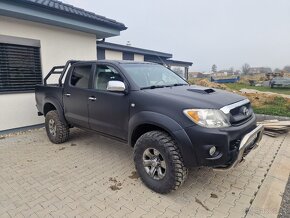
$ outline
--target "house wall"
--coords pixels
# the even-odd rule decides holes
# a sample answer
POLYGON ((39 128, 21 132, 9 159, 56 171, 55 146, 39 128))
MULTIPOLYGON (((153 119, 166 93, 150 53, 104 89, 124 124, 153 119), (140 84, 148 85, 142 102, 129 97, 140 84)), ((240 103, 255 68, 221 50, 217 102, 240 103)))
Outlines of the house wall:
POLYGON ((121 52, 110 50, 105 50, 105 59, 110 60, 123 60, 123 53, 121 52))
MULTIPOLYGON (((33 22, 0 16, 0 35, 4 35, 31 39, 40 40, 42 69, 43 77, 45 77, 52 67, 56 65, 63 65, 68 59, 85 60, 91 60, 96 59, 96 36, 93 34, 88 34, 68 29, 41 24, 33 22)), ((35 105, 34 93, 4 94, 0 94, 0 131, 10 129, 33 125, 39 124, 44 121, 43 117, 38 117, 35 105)))
MULTIPOLYGON (((104 54, 105 52, 105 59, 108 60, 129 60, 140 61, 144 61, 144 55, 137 54, 133 54, 133 58, 127 58, 125 57, 129 55, 126 52, 110 50, 109 49, 105 49, 104 54)), ((103 51, 101 50, 103 49, 98 48, 98 52, 97 52, 100 57, 101 57, 103 51)), ((131 57, 131 53, 129 53, 130 55, 131 57)))
POLYGON ((144 55, 136 54, 134 54, 134 61, 144 61, 144 55))

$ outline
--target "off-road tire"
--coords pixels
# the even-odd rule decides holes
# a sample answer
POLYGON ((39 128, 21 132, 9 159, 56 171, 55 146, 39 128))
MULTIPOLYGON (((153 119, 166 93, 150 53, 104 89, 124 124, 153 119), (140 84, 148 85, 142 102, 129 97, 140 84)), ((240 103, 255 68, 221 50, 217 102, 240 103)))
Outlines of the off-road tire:
POLYGON ((49 139, 52 143, 59 144, 65 142, 69 139, 69 126, 65 123, 61 121, 58 114, 56 110, 52 110, 47 113, 45 117, 45 122, 46 132, 49 139), (52 120, 56 123, 55 124, 56 128, 55 135, 52 135, 49 129, 49 121, 52 120))
POLYGON ((136 169, 143 183, 148 187, 154 191, 163 194, 165 194, 177 189, 181 186, 187 177, 188 169, 184 166, 183 159, 179 150, 176 143, 170 135, 165 132, 161 131, 151 131, 142 135, 137 141, 134 147, 134 160, 136 169), (166 166, 165 176, 161 179, 157 180, 153 178, 147 173, 143 164, 143 153, 149 148, 153 148, 158 150, 165 160, 166 166))

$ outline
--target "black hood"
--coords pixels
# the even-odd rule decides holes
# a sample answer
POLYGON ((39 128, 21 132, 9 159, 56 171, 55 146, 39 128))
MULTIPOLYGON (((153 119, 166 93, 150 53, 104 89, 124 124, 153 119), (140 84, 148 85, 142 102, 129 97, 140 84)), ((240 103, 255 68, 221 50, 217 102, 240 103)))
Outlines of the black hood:
POLYGON ((192 85, 193 86, 185 86, 169 87, 150 89, 144 91, 153 95, 157 95, 163 98, 164 100, 166 99, 170 100, 171 98, 173 102, 184 105, 186 107, 200 108, 219 109, 225 106, 245 99, 245 97, 229 92, 222 90, 209 88, 200 86, 196 86, 192 85))

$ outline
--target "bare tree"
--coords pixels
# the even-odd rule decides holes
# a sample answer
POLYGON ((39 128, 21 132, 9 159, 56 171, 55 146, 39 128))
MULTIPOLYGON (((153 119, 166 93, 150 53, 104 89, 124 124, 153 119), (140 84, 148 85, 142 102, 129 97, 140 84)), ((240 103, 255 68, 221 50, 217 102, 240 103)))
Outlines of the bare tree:
POLYGON ((289 72, 290 74, 290 65, 288 65, 284 67, 283 70, 289 72))
POLYGON ((216 73, 217 71, 217 67, 214 63, 212 66, 212 72, 216 73))
POLYGON ((245 75, 249 74, 250 70, 250 65, 246 63, 242 66, 242 71, 245 75))

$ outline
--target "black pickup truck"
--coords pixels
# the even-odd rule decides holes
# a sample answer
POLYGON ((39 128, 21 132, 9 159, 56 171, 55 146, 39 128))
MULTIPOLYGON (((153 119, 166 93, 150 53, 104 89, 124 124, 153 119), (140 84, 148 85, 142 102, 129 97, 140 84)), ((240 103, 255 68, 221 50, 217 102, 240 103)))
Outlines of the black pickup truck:
POLYGON ((144 183, 153 190, 160 193, 167 193, 178 188, 185 181, 189 167, 207 166, 222 170, 226 170, 237 166, 250 151, 258 146, 262 136, 263 126, 256 126, 256 119, 249 100, 241 96, 221 90, 197 86, 189 85, 186 81, 166 67, 158 64, 143 62, 113 61, 68 61, 65 66, 54 67, 44 79, 44 85, 36 86, 36 105, 40 115, 44 115, 47 135, 52 143, 62 143, 68 140, 70 128, 75 127, 92 130, 129 144, 134 148, 134 160, 137 171, 144 183), (47 85, 48 78, 54 74, 60 74, 59 78, 55 85, 47 85))

